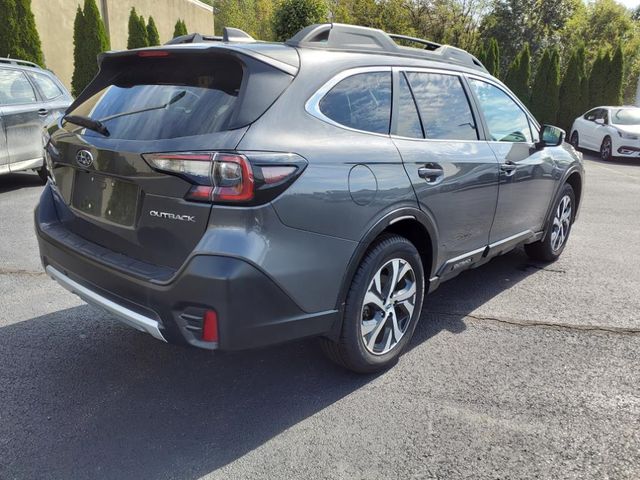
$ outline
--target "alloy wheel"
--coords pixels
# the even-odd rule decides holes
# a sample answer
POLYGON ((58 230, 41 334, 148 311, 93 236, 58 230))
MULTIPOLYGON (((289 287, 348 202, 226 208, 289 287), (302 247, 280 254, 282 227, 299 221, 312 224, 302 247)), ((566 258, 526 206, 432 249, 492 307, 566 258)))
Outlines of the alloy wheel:
POLYGON ((551 235, 551 246, 554 252, 557 252, 564 244, 568 235, 571 226, 572 212, 572 204, 570 195, 564 195, 559 203, 554 217, 551 235))
POLYGON ((361 335, 365 348, 374 355, 382 355, 388 353, 397 345, 408 330, 416 303, 417 287, 415 272, 407 260, 399 258, 394 258, 383 265, 372 278, 364 298, 361 314, 361 335))

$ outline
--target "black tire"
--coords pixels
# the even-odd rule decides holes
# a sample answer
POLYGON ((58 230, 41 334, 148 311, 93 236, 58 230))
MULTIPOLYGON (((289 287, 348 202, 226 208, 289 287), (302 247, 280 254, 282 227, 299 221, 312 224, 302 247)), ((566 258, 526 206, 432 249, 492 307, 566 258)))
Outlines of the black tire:
MULTIPOLYGON (((326 356, 337 364, 357 373, 370 373, 388 368, 396 363, 412 336, 420 316, 424 294, 424 273, 421 258, 414 245, 407 239, 398 235, 384 234, 370 248, 359 265, 347 294, 340 337, 335 341, 321 337, 321 347, 326 356), (408 263, 413 271, 416 289, 413 313, 408 316, 406 309, 404 333, 391 349, 385 353, 373 354, 365 344, 362 331, 363 319, 364 299, 374 278, 382 268, 395 259, 399 259, 408 263)), ((385 319, 377 324, 386 323, 387 327, 383 327, 379 334, 384 335, 385 329, 392 327, 390 313, 377 312, 385 319)), ((373 338, 373 332, 369 338, 373 338)))
POLYGON ((546 262, 552 262, 558 259, 567 244, 575 217, 576 207, 575 193, 571 185, 565 184, 562 189, 558 199, 554 205, 551 216, 545 227, 545 235, 543 239, 534 243, 525 245, 525 250, 528 256, 535 260, 546 262), (555 233, 560 231, 555 225, 555 221, 559 216, 559 209, 565 197, 569 197, 571 211, 568 219, 568 223, 560 221, 563 225, 563 229, 564 238, 559 246, 555 245, 556 237, 555 233))
POLYGON ((42 167, 37 170, 36 171, 41 180, 43 184, 46 184, 48 177, 48 173, 46 165, 43 165, 42 167))
POLYGON ((577 131, 574 131, 571 136, 570 141, 571 145, 576 149, 580 148, 579 147, 579 135, 577 131))
POLYGON ((605 136, 601 145, 600 150, 600 156, 602 160, 606 161, 610 161, 613 159, 612 146, 612 142, 610 136, 605 136))

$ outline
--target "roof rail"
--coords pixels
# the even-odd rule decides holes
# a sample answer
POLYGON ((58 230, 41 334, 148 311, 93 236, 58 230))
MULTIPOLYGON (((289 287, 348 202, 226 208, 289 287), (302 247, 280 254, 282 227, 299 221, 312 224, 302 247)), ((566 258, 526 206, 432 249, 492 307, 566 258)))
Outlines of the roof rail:
POLYGON ((225 42, 244 43, 255 42, 256 40, 247 33, 237 28, 224 27, 222 36, 212 36, 202 35, 198 33, 193 33, 176 37, 164 44, 167 45, 171 45, 191 43, 214 42, 225 42))
POLYGON ((401 35, 387 33, 378 29, 345 24, 328 23, 308 26, 300 31, 285 43, 295 47, 319 48, 374 53, 391 54, 395 55, 449 62, 481 70, 486 72, 485 67, 477 58, 464 50, 448 45, 443 45, 423 39, 401 35), (394 40, 416 43, 425 47, 423 48, 406 47, 397 44, 394 40))
POLYGON ((0 57, 0 63, 5 64, 9 64, 23 66, 27 66, 37 68, 41 68, 40 66, 35 63, 23 60, 17 59, 0 57))

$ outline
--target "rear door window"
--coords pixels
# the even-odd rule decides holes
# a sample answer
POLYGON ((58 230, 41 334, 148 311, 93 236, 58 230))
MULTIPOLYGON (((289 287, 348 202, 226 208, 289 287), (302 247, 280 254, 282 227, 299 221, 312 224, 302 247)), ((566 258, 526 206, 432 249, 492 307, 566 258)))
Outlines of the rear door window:
POLYGON ((0 105, 14 105, 32 103, 36 103, 36 95, 30 83, 26 77, 21 71, 10 69, 0 69, 0 105))
POLYGON ((389 134, 391 110, 391 72, 370 72, 353 75, 341 81, 330 90, 321 100, 319 106, 320 110, 326 117, 343 126, 363 131, 382 134, 389 134))
POLYGON ((451 75, 435 73, 407 72, 407 77, 417 104, 426 139, 471 140, 477 140, 478 136, 472 110, 460 79, 457 75, 451 75))
MULTIPOLYGON (((130 67, 119 74, 110 85, 99 91, 76 108, 69 114, 88 116, 104 123, 110 133, 110 138, 132 140, 156 140, 207 134, 226 130, 235 111, 243 78, 242 65, 233 59, 219 59, 215 61, 185 61, 180 64, 168 61, 160 61, 144 66, 130 67)), ((87 128, 85 136, 101 136, 87 128)), ((67 124, 66 128, 77 129, 75 125, 67 124)))
POLYGON ((37 73, 28 73, 37 86, 45 100, 51 100, 56 98, 62 95, 63 93, 56 83, 50 78, 46 75, 37 73))

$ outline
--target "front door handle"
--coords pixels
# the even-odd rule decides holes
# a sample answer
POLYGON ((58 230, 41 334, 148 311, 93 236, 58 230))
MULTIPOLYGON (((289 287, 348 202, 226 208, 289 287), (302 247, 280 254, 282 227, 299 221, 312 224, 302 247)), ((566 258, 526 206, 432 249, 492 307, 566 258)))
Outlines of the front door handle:
POLYGON ((49 111, 47 110, 48 109, 42 108, 38 110, 38 115, 43 116, 44 116, 48 115, 49 111))
POLYGON ((418 176, 428 181, 426 182, 432 184, 439 183, 444 177, 444 171, 442 167, 436 164, 428 164, 418 169, 418 176))
POLYGON ((514 162, 508 161, 502 164, 501 163, 500 169, 504 172, 506 176, 512 176, 516 171, 518 167, 514 162))

